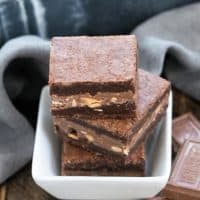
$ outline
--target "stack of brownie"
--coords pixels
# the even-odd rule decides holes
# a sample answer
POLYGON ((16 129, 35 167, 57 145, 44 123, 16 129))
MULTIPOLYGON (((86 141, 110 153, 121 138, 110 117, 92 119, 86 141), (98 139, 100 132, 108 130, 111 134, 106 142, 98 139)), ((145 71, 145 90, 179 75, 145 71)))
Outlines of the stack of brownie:
POLYGON ((50 59, 49 81, 51 98, 52 99, 51 108, 55 130, 62 140, 61 171, 61 175, 93 175, 140 176, 144 175, 145 163, 145 142, 155 126, 160 120, 166 109, 168 101, 170 86, 169 82, 157 76, 141 70, 137 70, 137 42, 135 36, 130 35, 128 36, 70 37, 57 37, 52 40, 50 59))

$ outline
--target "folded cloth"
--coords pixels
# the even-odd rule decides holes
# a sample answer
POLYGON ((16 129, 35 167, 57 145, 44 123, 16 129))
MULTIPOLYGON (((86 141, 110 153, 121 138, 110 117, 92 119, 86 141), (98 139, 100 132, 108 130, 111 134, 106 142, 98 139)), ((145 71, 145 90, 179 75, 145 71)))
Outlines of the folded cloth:
MULTIPOLYGON (((25 36, 17 39, 13 39, 8 42, 1 48, 0 53, 0 117, 0 183, 1 183, 27 163, 31 159, 32 155, 33 146, 34 138, 34 134, 33 129, 25 118, 17 110, 13 105, 6 92, 4 85, 3 77, 5 70, 9 63, 10 63, 17 58, 32 58, 38 60, 48 60, 49 54, 49 42, 46 41, 34 36, 25 36)), ((40 73, 45 73, 47 77, 47 65, 40 69, 40 73)))
POLYGON ((140 66, 145 69, 154 73, 159 74, 163 72, 167 79, 169 79, 176 88, 181 90, 195 99, 200 100, 200 44, 199 40, 200 34, 200 3, 196 3, 166 12, 156 16, 150 19, 139 26, 132 32, 136 35, 139 42, 139 54, 140 66))

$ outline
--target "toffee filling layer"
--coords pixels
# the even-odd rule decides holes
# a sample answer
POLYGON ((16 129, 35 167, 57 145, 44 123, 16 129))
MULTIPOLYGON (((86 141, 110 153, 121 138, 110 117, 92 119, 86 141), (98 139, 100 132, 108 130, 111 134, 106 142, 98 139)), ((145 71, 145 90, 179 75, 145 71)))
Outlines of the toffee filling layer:
POLYGON ((115 104, 119 105, 127 103, 127 102, 134 103, 136 98, 132 91, 126 91, 128 92, 116 93, 111 93, 99 92, 95 95, 93 96, 88 93, 78 95, 64 96, 53 95, 51 96, 52 102, 52 110, 61 109, 66 109, 76 107, 82 107, 97 108, 101 107, 103 105, 110 105, 115 104))
POLYGON ((95 95, 93 96, 88 93, 85 94, 68 96, 67 97, 63 96, 52 95, 52 102, 51 109, 53 114, 57 116, 76 116, 78 117, 83 115, 83 116, 87 118, 91 118, 91 115, 96 115, 104 117, 102 118, 108 117, 111 115, 117 115, 117 117, 123 115, 130 115, 134 116, 134 114, 136 111, 136 97, 137 96, 133 95, 132 91, 126 91, 128 92, 116 93, 103 93, 99 92, 95 95))

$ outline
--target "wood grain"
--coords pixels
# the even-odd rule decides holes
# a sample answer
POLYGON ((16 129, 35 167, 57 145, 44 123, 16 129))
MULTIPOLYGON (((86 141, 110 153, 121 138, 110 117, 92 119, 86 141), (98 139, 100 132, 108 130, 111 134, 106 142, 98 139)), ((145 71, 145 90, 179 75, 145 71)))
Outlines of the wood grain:
POLYGON ((174 88, 173 89, 173 116, 175 117, 188 112, 192 112, 200 121, 200 102, 195 100, 188 96, 184 94, 178 90, 174 88))
POLYGON ((13 177, 6 182, 7 191, 6 200, 52 200, 56 199, 49 195, 37 186, 34 182, 31 175, 31 164, 28 165, 28 166, 23 169, 19 172, 13 177))
POLYGON ((4 184, 2 185, 0 185, 0 200, 6 200, 6 185, 4 184))

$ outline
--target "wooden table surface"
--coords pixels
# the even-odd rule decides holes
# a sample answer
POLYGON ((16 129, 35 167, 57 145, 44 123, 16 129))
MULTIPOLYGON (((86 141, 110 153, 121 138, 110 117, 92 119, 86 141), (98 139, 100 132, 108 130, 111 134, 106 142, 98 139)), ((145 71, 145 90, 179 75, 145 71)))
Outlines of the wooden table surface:
MULTIPOLYGON (((0 200, 51 200, 55 199, 55 198, 49 195, 37 186, 34 182, 31 176, 31 163, 29 163, 25 168, 20 171, 4 183, 4 184, 0 185, 0 200)), ((173 114, 174 116, 178 116, 182 114, 188 112, 192 112, 199 120, 200 118, 200 102, 195 101, 178 91, 174 89, 173 90, 173 114)))

